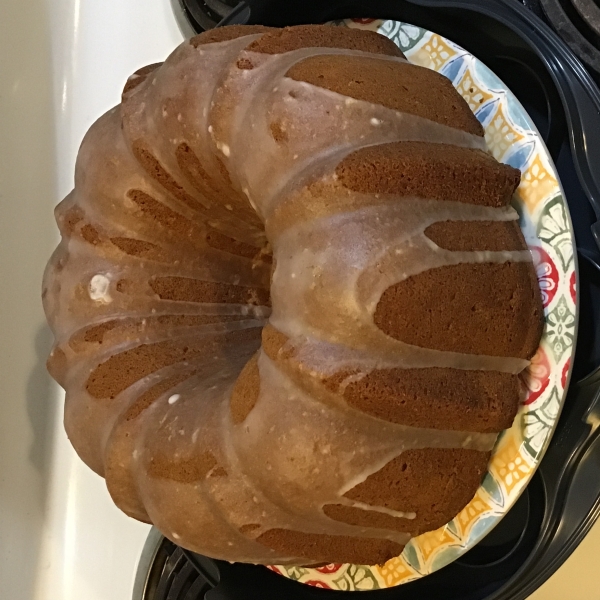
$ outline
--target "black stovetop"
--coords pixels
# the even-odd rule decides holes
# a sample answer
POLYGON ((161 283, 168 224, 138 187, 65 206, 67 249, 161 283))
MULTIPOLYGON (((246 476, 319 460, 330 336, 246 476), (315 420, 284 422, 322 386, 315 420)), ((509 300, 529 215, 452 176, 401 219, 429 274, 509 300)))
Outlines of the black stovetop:
MULTIPOLYGON (((549 24, 568 45, 573 52, 583 61, 600 83, 600 4, 598 0, 515 0, 520 2, 535 14, 549 24)), ((237 0, 178 0, 183 11, 195 30, 200 31, 215 27, 221 20, 229 16, 238 3, 237 0)))

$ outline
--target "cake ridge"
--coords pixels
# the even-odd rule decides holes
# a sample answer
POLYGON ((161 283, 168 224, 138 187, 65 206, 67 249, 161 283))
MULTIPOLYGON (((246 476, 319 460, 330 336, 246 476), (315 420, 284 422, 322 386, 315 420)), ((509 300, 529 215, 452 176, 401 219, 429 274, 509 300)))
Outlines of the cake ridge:
MULTIPOLYGON (((489 356, 407 343, 374 319, 389 290, 459 265, 514 265, 503 287, 521 290, 514 308, 515 319, 532 322, 521 337, 534 340, 542 312, 530 255, 522 237, 506 250, 446 250, 427 237, 424 230, 436 223, 513 222, 519 217, 506 203, 517 182, 516 171, 487 156, 480 125, 448 81, 423 69, 404 93, 413 113, 388 108, 394 99, 372 102, 330 90, 358 86, 372 60, 412 77, 413 69, 398 50, 373 44, 374 51, 310 46, 279 53, 257 52, 272 31, 218 41, 219 32, 212 32, 208 44, 184 42, 162 65, 141 72, 126 85, 121 106, 111 110, 92 127, 79 152, 75 191, 56 212, 63 238, 45 274, 44 303, 57 340, 50 367, 67 389, 65 424, 74 446, 91 468, 105 476, 112 498, 127 514, 156 524, 172 541, 217 558, 260 563, 381 562, 399 552, 411 536, 443 524, 474 489, 499 431, 476 422, 470 430, 408 425, 362 409, 345 398, 346 390, 365 384, 382 370, 425 368, 492 371, 517 376, 532 355, 526 343, 517 354, 489 356), (430 160, 474 161, 472 201, 435 199, 417 191, 406 195, 353 189, 337 168, 348 161, 371 160, 372 170, 385 173, 369 152, 387 145, 397 163, 422 160, 415 143, 437 146, 430 160), (423 501, 416 507, 408 500, 373 499, 373 483, 384 469, 398 480, 427 457, 440 464, 438 483, 414 492, 423 501), (443 96, 438 121, 418 113, 435 116, 424 81, 443 96), (312 63, 322 86, 298 79, 312 63), (429 499, 437 488, 453 490, 440 499, 445 511, 429 499), (241 394, 247 413, 238 421, 234 398, 241 394), (444 123, 445 111, 462 115, 455 128, 444 123), (271 353, 267 336, 281 336, 283 344, 271 353), (335 510, 330 505, 361 512, 358 520, 335 510), (86 332, 96 325, 108 327, 106 335, 99 330, 86 342, 86 332), (193 325, 192 317, 211 314, 217 319, 193 325), (326 378, 344 376, 336 389, 326 386, 326 378), (503 200, 484 206, 488 194, 503 200), (506 177, 487 177, 494 168, 506 177)), ((323 28, 298 28, 299 43, 319 42, 323 28)), ((368 43, 358 30, 347 30, 347 45, 368 43)), ((473 314, 492 318, 491 309, 474 299, 473 314)), ((490 398, 497 394, 498 377, 488 384, 490 398)), ((515 396, 504 417, 514 416, 518 400, 515 396)), ((456 195, 452 176, 445 185, 456 195)), ((469 320, 455 326, 473 327, 469 320)))

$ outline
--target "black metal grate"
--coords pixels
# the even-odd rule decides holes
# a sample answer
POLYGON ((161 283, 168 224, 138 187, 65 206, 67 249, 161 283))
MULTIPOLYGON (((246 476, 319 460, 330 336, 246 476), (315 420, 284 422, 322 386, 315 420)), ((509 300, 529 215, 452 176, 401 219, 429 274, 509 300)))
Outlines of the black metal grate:
MULTIPOLYGON (((163 537, 158 543, 153 559, 146 577, 145 584, 135 600, 204 600, 206 593, 213 587, 209 582, 189 561, 181 549, 163 537)), ((140 565, 140 569, 144 569, 145 565, 140 565)))
POLYGON ((195 30, 199 32, 213 28, 223 19, 228 16, 239 2, 239 0, 179 0, 181 7, 190 23, 195 30))
MULTIPOLYGON (((600 74, 600 7, 596 0, 535 0, 542 8, 547 19, 555 30, 574 53, 592 69, 596 74, 600 74)), ((532 2, 532 0, 523 0, 526 5, 532 2)))
MULTIPOLYGON (((520 0, 525 6, 539 16, 546 19, 576 55, 586 63, 596 74, 600 75, 600 6, 597 0, 520 0)), ((239 4, 239 0, 179 0, 182 10, 195 31, 199 32, 213 28, 223 19, 230 15, 235 7, 239 4)))

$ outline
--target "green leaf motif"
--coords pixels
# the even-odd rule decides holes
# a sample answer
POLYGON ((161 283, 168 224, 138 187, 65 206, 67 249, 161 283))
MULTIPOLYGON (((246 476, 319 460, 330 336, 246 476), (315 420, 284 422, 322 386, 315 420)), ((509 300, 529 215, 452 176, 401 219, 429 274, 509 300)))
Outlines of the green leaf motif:
POLYGON ((367 566, 355 565, 351 565, 347 570, 345 574, 350 583, 350 587, 344 589, 359 590, 374 590, 380 587, 371 569, 367 566))
POLYGON ((291 580, 297 581, 301 579, 304 575, 308 574, 308 570, 306 568, 293 566, 291 567, 285 567, 285 571, 291 580))
POLYGON ((433 571, 437 570, 446 566, 452 562, 464 553, 464 548, 451 546, 446 548, 442 551, 437 554, 434 558, 431 565, 431 570, 433 571))
POLYGON ((451 533, 453 535, 457 538, 460 538, 460 534, 455 522, 454 518, 452 521, 451 521, 447 524, 447 528, 451 533))
POLYGON ((396 21, 385 20, 378 29, 378 32, 386 36, 396 43, 404 53, 415 47, 427 32, 423 29, 413 25, 396 21))
POLYGON ((543 421, 537 411, 533 411, 526 414, 523 420, 525 425, 524 436, 524 444, 526 452, 536 461, 547 435, 548 424, 543 421))
POLYGON ((531 411, 524 415, 523 419, 524 423, 524 440, 523 447, 532 459, 537 460, 546 443, 549 431, 553 426, 556 420, 560 406, 560 399, 557 386, 554 386, 548 398, 544 405, 535 411, 531 411))
POLYGON ((421 567, 417 551, 413 542, 409 542, 404 549, 403 555, 411 567, 420 572, 421 567))
POLYGON ((501 507, 505 506, 504 505, 504 496, 501 488, 496 480, 490 472, 488 472, 485 477, 482 483, 483 488, 494 502, 501 507))
POLYGON ((471 546, 476 543, 496 525, 498 520, 496 515, 484 515, 479 518, 470 531, 469 538, 467 542, 467 546, 471 546))
POLYGON ((343 591, 353 591, 353 585, 352 580, 348 576, 346 571, 342 576, 337 578, 333 580, 333 584, 334 589, 337 589, 343 591))
POLYGON ((548 313, 546 320, 546 336, 555 358, 558 362, 563 355, 574 344, 575 326, 575 316, 571 308, 564 295, 560 298, 554 309, 548 313))
POLYGON ((545 242, 553 247, 560 259, 564 271, 568 271, 569 267, 573 260, 573 245, 566 212, 562 195, 558 195, 550 200, 544 208, 538 224, 537 232, 539 239, 545 242))

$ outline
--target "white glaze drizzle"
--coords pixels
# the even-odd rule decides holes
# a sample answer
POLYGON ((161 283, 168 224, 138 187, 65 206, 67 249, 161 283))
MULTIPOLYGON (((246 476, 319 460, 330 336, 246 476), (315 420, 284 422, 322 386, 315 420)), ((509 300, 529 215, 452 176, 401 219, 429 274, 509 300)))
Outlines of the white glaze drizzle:
MULTIPOLYGON (((348 369, 447 367, 462 369, 479 369, 518 373, 529 363, 520 359, 444 352, 412 346, 386 336, 373 322, 373 316, 382 294, 390 286, 432 268, 471 262, 531 261, 530 252, 453 252, 441 249, 424 235, 425 229, 434 222, 447 220, 484 221, 505 221, 517 219, 517 215, 513 208, 498 209, 451 202, 398 198, 386 203, 332 215, 290 227, 272 240, 277 267, 273 276, 271 291, 274 310, 269 322, 287 336, 300 353, 300 361, 309 369, 344 370, 348 369), (293 304, 285 300, 294 297, 293 304)), ((360 205, 360 195, 354 194, 356 204, 360 205)))
POLYGON ((325 517, 322 507, 333 503, 413 520, 417 514, 351 501, 343 495, 407 449, 425 447, 491 449, 497 435, 412 428, 379 420, 350 408, 341 397, 346 386, 375 369, 439 366, 519 372, 527 362, 519 359, 476 356, 417 348, 386 337, 372 322, 377 303, 387 287, 426 270, 450 264, 530 260, 527 253, 451 252, 440 249, 423 234, 428 225, 445 220, 515 220, 515 211, 409 198, 385 198, 351 193, 318 218, 281 229, 274 227, 276 212, 304 190, 307 183, 334 181, 333 171, 338 162, 357 148, 397 141, 424 141, 485 149, 484 139, 428 120, 354 99, 285 76, 292 65, 318 55, 348 55, 401 62, 396 58, 337 49, 310 48, 279 55, 263 55, 243 50, 257 35, 220 43, 179 47, 163 66, 125 96, 125 104, 101 118, 86 137, 78 158, 75 190, 61 205, 57 216, 65 234, 45 276, 47 314, 68 365, 61 382, 67 388, 66 425, 79 454, 99 473, 120 443, 130 449, 130 464, 123 464, 117 480, 132 486, 131 496, 121 505, 134 515, 147 513, 154 523, 186 546, 215 557, 265 563, 302 564, 306 559, 280 554, 253 540, 271 528, 408 541, 408 534, 351 525, 325 517), (203 241, 208 225, 239 241, 261 248, 265 233, 231 209, 237 198, 223 187, 220 196, 198 190, 176 160, 174 150, 185 141, 205 169, 218 180, 217 156, 226 165, 237 191, 246 194, 267 227, 277 264, 271 289, 274 310, 269 322, 290 338, 283 350, 290 350, 308 381, 301 388, 261 351, 259 358, 260 392, 255 407, 241 426, 232 424, 229 407, 233 383, 259 344, 254 339, 228 346, 209 363, 194 356, 150 373, 108 401, 92 397, 86 389, 87 376, 106 360, 144 344, 209 342, 232 332, 262 327, 269 314, 268 307, 219 303, 199 303, 159 299, 149 286, 150 277, 183 277, 233 285, 268 287, 268 267, 206 246, 203 241), (208 451, 227 474, 222 476, 215 466, 204 479, 190 484, 148 475, 149 464, 160 454, 177 459, 194 458, 208 451), (141 217, 139 207, 127 195, 131 189, 140 190, 189 222, 185 236, 141 217), (141 138, 195 206, 150 179, 129 149, 141 138), (75 350, 70 344, 86 327, 130 320, 141 323, 133 337, 110 334, 103 346, 75 350), (179 376, 189 377, 166 391, 136 419, 127 422, 121 416, 157 383, 179 376), (179 327, 161 325, 157 317, 170 315, 240 317, 239 321, 179 327), (66 216, 73 207, 81 210, 83 222, 93 224, 99 239, 92 246, 67 229, 66 216), (110 240, 123 237, 144 241, 159 247, 151 258, 122 254, 110 240), (355 371, 343 381, 338 394, 312 393, 314 381, 347 370, 355 371), (108 286, 88 285, 99 273, 114 285, 125 279, 136 293, 108 292, 108 286), (284 127, 288 142, 276 143, 269 128, 275 121, 284 127), (250 60, 255 68, 245 71, 235 65, 238 58, 250 60))
POLYGON ((230 102, 236 103, 227 131, 213 127, 212 135, 218 148, 228 148, 230 156, 225 158, 234 182, 249 198, 265 221, 279 199, 287 197, 319 173, 329 173, 349 152, 371 145, 401 141, 419 141, 451 144, 485 150, 484 138, 413 115, 348 97, 304 82, 284 76, 294 64, 312 56, 333 55, 358 56, 398 62, 406 62, 397 58, 332 48, 310 48, 293 51, 282 55, 269 55, 243 51, 239 58, 249 60, 255 67, 251 70, 241 70, 233 66, 226 90, 230 102), (284 123, 287 145, 278 144, 271 134, 270 123, 284 123), (262 152, 245 152, 247 147, 260 148, 262 152), (377 125, 373 125, 372 119, 377 119, 377 125))

